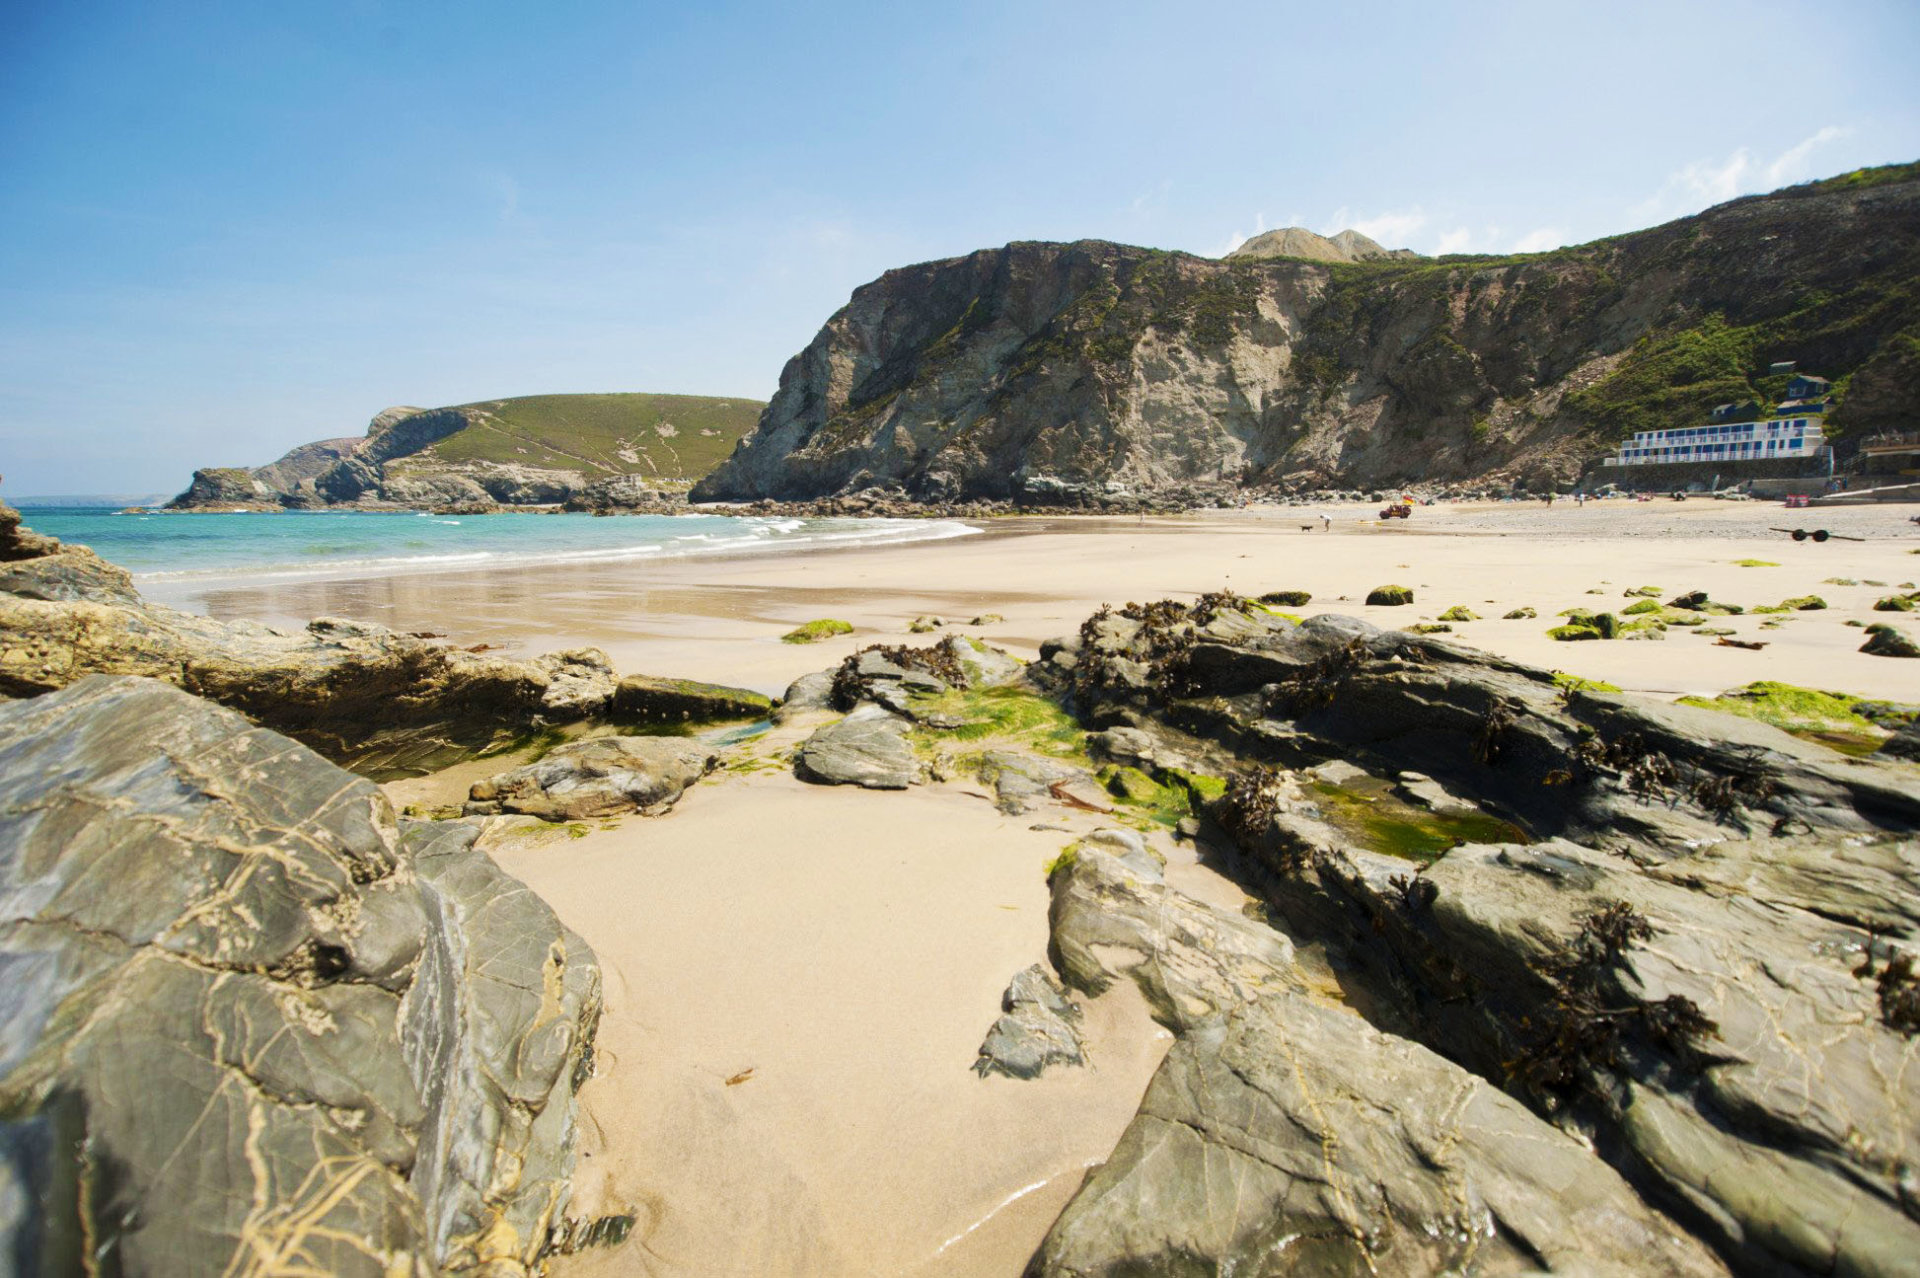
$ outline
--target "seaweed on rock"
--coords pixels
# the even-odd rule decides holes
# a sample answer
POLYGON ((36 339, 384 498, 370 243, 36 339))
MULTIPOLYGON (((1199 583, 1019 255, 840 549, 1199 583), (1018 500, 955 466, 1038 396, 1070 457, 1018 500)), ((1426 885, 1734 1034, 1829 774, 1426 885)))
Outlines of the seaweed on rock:
POLYGON ((1625 1036, 1634 1029, 1694 1070, 1704 1061, 1703 1043, 1718 1036, 1718 1025, 1691 1000, 1678 994, 1654 1001, 1628 1000, 1610 1007, 1602 985, 1633 943, 1653 938, 1653 925, 1626 901, 1613 900, 1586 914, 1567 947, 1534 966, 1553 991, 1540 1023, 1522 1022, 1533 1033, 1507 1068, 1550 1111, 1570 1102, 1583 1088, 1595 1087, 1600 1076, 1622 1069, 1621 1049, 1625 1036))

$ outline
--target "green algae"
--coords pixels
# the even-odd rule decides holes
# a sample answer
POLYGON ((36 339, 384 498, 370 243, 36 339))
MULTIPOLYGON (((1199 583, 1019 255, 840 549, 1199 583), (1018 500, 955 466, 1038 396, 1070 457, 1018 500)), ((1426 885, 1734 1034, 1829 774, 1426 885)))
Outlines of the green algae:
POLYGON ((850 622, 828 618, 809 621, 782 636, 780 641, 791 644, 805 644, 832 637, 852 633, 854 628, 850 622))
POLYGON ((1710 698, 1681 697, 1681 704, 1729 713, 1767 723, 1801 739, 1811 741, 1853 756, 1873 753, 1889 734, 1854 710, 1863 697, 1770 681, 1757 681, 1710 698))
POLYGON ((1453 847, 1468 843, 1528 843, 1525 832, 1514 824, 1483 813, 1462 814, 1440 813, 1413 805, 1398 797, 1386 781, 1370 777, 1343 784, 1319 781, 1310 786, 1326 823, 1363 849, 1420 863, 1431 863, 1453 847))

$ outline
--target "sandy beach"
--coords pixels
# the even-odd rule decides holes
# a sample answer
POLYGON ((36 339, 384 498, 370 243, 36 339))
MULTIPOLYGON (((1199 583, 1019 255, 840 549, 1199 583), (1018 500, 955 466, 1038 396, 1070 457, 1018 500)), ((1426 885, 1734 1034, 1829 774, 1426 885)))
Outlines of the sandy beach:
MULTIPOLYGON (((1108 1155, 1170 1041, 1130 989, 1112 991, 1088 1007, 1090 1068, 1026 1082, 976 1076, 969 1067, 1012 974, 1047 957, 1046 863, 1103 818, 1062 805, 1010 819, 973 783, 934 784, 895 794, 803 785, 784 763, 812 725, 797 721, 728 754, 729 764, 662 818, 629 817, 506 847, 496 855, 594 946, 608 980, 598 1071, 585 1088, 575 1215, 633 1214, 635 1242, 556 1259, 557 1275, 1011 1275, 1018 1272, 1088 1168, 1108 1155)), ((1330 509, 1331 529, 1307 511, 1266 509, 1163 519, 1013 519, 949 541, 798 554, 229 586, 171 600, 224 616, 287 622, 336 614, 530 652, 594 644, 622 669, 741 685, 771 693, 871 642, 909 642, 908 622, 923 613, 1027 656, 1102 605, 1208 591, 1311 590, 1305 613, 1338 610, 1390 627, 1431 620, 1458 604, 1486 619, 1454 624, 1461 642, 1653 695, 1712 694, 1762 677, 1908 701, 1920 694, 1911 664, 1858 653, 1873 602, 1920 575, 1919 537, 1900 508, 1816 511, 1697 501, 1692 503, 1420 508, 1412 522, 1382 525, 1364 508, 1330 509), (1620 610, 1647 584, 1751 607, 1816 593, 1827 609, 1714 619, 1764 650, 1733 649, 1676 628, 1660 641, 1558 643, 1545 634, 1563 609, 1620 610), (855 633, 811 646, 781 643, 784 631, 821 616, 851 621, 855 633), (1414 606, 1366 607, 1365 593, 1386 582, 1414 588, 1414 606), (1794 542, 1773 527, 1823 527, 1850 540, 1794 542), (1525 605, 1537 618, 1499 619, 1525 605)), ((1234 909, 1245 896, 1163 832, 1153 838, 1182 890, 1234 909)), ((397 805, 455 803, 498 759, 387 787, 397 805)))
POLYGON ((530 652, 589 644, 604 648, 619 669, 728 683, 777 694, 793 679, 873 642, 901 642, 913 617, 930 613, 1027 657, 1048 637, 1069 632, 1102 603, 1190 596, 1226 585, 1244 594, 1299 588, 1314 595, 1302 612, 1341 611, 1390 627, 1431 620, 1461 604, 1485 619, 1454 625, 1454 638, 1501 654, 1658 695, 1709 694, 1762 677, 1882 697, 1914 697, 1915 674, 1904 663, 1860 654, 1861 631, 1843 623, 1887 620, 1872 603, 1920 576, 1920 533, 1905 506, 1820 510, 1695 500, 1687 502, 1422 507, 1408 523, 1380 524, 1372 507, 1329 508, 1330 532, 1307 510, 1265 508, 1160 519, 1010 519, 987 524, 977 536, 908 545, 747 558, 706 558, 250 585, 150 587, 153 598, 217 615, 300 624, 314 616, 347 616, 530 652), (1663 642, 1559 643, 1545 635, 1563 609, 1616 610, 1632 602, 1622 592, 1649 584, 1670 596, 1695 589, 1746 608, 1815 593, 1830 605, 1825 611, 1721 619, 1741 639, 1768 643, 1763 651, 1743 651, 1675 630, 1663 642), (791 627, 822 616, 850 621, 854 634, 806 647, 778 642, 791 627), (1366 592, 1388 582, 1415 588, 1413 607, 1368 608, 1366 592), (1864 541, 1795 542, 1771 527, 1822 529, 1864 541), (1526 605, 1537 619, 1504 621, 1501 615, 1526 605), (989 613, 1004 620, 965 625, 989 613))

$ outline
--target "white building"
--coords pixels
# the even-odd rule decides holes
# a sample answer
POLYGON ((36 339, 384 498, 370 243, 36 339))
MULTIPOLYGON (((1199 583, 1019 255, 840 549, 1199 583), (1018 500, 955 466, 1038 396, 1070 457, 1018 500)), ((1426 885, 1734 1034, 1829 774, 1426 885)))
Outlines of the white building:
POLYGON ((1637 433, 1601 464, 1618 466, 1814 458, 1826 444, 1821 416, 1809 415, 1738 423, 1714 424, 1637 433))

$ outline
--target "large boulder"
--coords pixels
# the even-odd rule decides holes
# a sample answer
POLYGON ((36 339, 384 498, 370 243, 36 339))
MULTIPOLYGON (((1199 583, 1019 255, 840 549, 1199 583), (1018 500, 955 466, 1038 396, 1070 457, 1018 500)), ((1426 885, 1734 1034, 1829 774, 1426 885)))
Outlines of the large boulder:
POLYGON ((635 811, 656 814, 670 808, 682 793, 718 765, 718 753, 710 747, 684 737, 594 737, 561 745, 536 762, 500 774, 472 786, 466 812, 475 815, 514 813, 556 822, 612 816, 635 811))
POLYGON ((796 756, 795 773, 802 780, 822 784, 851 784, 872 789, 904 789, 918 779, 919 764, 907 735, 909 723, 876 707, 866 706, 840 720, 817 729, 801 746, 796 756))
POLYGON ((1280 991, 1234 1007, 1191 1030, 1173 1047, 1110 1159, 1091 1174, 1049 1233, 1031 1271, 1045 1278, 1132 1278, 1136 1275, 1527 1274, 1545 1271, 1595 1274, 1716 1275, 1727 1272, 1701 1245, 1644 1202, 1580 1140, 1547 1124, 1498 1088, 1414 1043, 1377 1032, 1357 1015, 1280 991))
POLYGON ((421 1274, 531 1274, 568 1199, 576 1086, 588 1073, 601 989, 593 954, 534 896, 475 849, 472 825, 397 824, 382 792, 288 739, 169 686, 147 679, 94 677, 0 712, 0 976, 0 1202, 34 1204, 0 1216, 0 1251, 25 1272, 421 1274))

